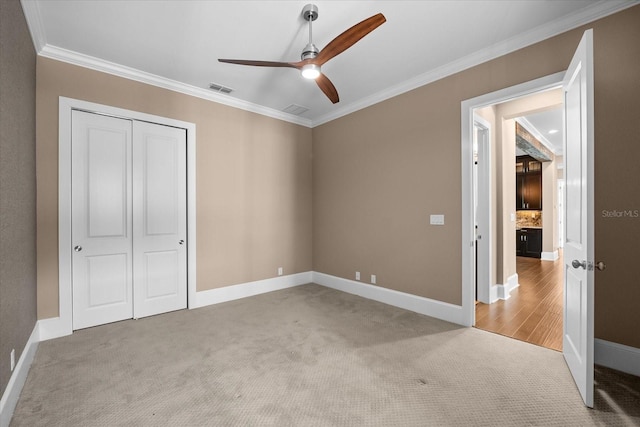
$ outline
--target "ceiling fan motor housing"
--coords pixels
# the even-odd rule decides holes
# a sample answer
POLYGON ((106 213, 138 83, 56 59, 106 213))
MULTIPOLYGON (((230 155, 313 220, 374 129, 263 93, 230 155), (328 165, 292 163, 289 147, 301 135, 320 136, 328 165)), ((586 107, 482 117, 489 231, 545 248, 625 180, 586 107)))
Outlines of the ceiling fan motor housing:
POLYGON ((301 57, 302 60, 315 58, 318 54, 319 53, 319 49, 312 43, 308 43, 303 50, 301 57))

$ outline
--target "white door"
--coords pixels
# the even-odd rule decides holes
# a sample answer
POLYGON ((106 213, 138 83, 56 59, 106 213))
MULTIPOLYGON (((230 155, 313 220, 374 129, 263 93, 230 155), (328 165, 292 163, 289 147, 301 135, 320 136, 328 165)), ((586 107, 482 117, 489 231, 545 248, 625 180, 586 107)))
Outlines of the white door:
POLYGON ((186 238, 186 130, 162 125, 135 121, 134 126, 133 161, 133 209, 134 215, 133 224, 134 236, 133 240, 134 280, 134 314, 135 318, 186 308, 187 304, 186 263, 187 259, 186 238))
POLYGON ((474 148, 477 152, 476 162, 474 167, 476 187, 475 191, 476 235, 477 254, 476 259, 476 277, 477 289, 476 300, 486 304, 491 304, 491 282, 490 278, 491 270, 491 233, 490 220, 491 216, 490 159, 489 123, 480 123, 477 117, 474 122, 474 148))
POLYGON ((593 367, 594 339, 594 274, 593 270, 594 240, 593 225, 594 221, 593 188, 593 117, 593 39, 592 30, 588 30, 584 34, 564 79, 565 125, 565 224, 566 230, 564 252, 564 311, 563 354, 586 406, 593 407, 593 383, 594 371, 593 367))
POLYGON ((73 330, 125 319, 132 317, 132 225, 131 156, 132 134, 131 121, 77 111, 72 112, 72 240, 74 248, 72 261, 73 277, 73 330))
POLYGON ((72 263, 73 330, 126 319, 143 317, 186 307, 186 130, 172 127, 77 111, 72 112, 72 240, 74 247, 72 263))

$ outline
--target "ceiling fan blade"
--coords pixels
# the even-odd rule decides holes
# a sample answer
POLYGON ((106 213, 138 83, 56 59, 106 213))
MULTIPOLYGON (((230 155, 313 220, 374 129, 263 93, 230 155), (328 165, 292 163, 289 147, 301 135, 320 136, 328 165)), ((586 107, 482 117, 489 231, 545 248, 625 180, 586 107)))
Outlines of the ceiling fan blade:
POLYGON ((325 75, 321 73, 315 80, 318 86, 323 92, 331 101, 334 104, 339 102, 339 96, 337 90, 333 84, 325 75))
POLYGON ((235 64, 240 65, 259 66, 268 67, 281 67, 294 68, 299 69, 300 67, 298 63, 294 63, 271 61, 244 60, 228 59, 218 59, 219 62, 235 64))
POLYGON ((386 19, 382 13, 379 13, 353 26, 336 37, 323 49, 320 52, 314 61, 320 66, 352 46, 361 39, 386 21, 386 19))

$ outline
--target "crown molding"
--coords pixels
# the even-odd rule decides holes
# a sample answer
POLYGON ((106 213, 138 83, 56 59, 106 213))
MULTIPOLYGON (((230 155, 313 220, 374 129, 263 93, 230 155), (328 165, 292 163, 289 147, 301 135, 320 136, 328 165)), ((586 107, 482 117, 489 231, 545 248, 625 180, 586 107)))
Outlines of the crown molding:
POLYGON ((22 5, 36 51, 41 56, 88 68, 200 98, 311 128, 339 118, 464 70, 565 32, 620 11, 640 4, 640 0, 601 0, 577 13, 552 21, 547 24, 520 34, 516 37, 506 40, 422 74, 416 77, 341 107, 315 119, 304 118, 235 98, 211 92, 207 89, 197 87, 97 58, 49 45, 47 41, 41 18, 38 0, 21 0, 22 5))
POLYGON ((34 45, 37 54, 40 52, 46 44, 46 40, 44 28, 41 18, 39 3, 33 0, 21 0, 21 4, 34 45))
POLYGON ((554 20, 544 25, 522 33, 515 37, 508 39, 422 74, 414 78, 376 93, 353 103, 348 104, 312 121, 312 127, 326 123, 391 98, 410 91, 448 76, 465 70, 547 39, 639 4, 640 0, 601 0, 577 13, 554 20))

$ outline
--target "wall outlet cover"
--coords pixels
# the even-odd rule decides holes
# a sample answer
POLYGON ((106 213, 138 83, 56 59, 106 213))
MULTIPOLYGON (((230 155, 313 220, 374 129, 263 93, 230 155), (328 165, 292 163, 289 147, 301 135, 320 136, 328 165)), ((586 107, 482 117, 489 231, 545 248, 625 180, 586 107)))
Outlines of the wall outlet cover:
POLYGON ((443 214, 434 214, 430 215, 430 224, 433 225, 444 225, 445 221, 444 216, 443 214))

